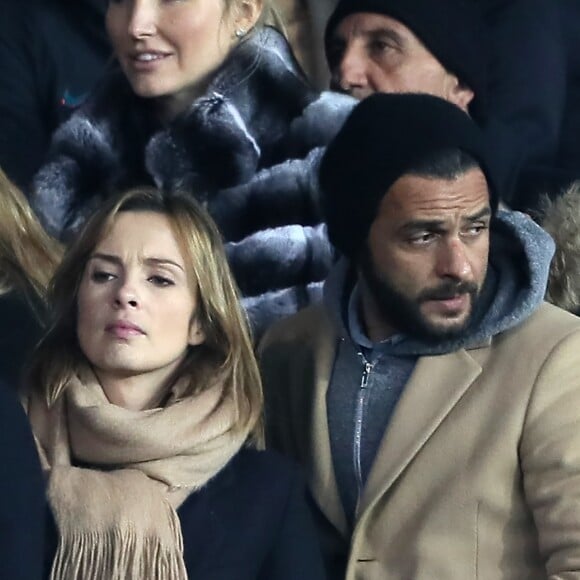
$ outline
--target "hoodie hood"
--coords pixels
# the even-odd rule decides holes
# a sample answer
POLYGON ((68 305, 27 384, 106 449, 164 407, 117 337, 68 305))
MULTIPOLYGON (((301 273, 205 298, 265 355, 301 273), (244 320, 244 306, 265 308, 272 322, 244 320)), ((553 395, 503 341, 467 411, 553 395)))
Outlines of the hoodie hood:
MULTIPOLYGON (((461 349, 477 348, 488 343, 493 337, 518 325, 528 318, 543 302, 547 284, 550 264, 554 251, 554 243, 551 237, 530 218, 524 214, 517 212, 500 211, 492 220, 490 238, 490 248, 488 272, 476 309, 470 323, 461 336, 439 342, 424 342, 413 336, 402 336, 394 343, 390 341, 389 350, 392 354, 425 356, 443 354, 461 349)), ((327 279, 324 290, 324 302, 336 321, 341 335, 349 336, 347 321, 348 304, 354 281, 349 263, 344 259, 339 261, 327 279)))

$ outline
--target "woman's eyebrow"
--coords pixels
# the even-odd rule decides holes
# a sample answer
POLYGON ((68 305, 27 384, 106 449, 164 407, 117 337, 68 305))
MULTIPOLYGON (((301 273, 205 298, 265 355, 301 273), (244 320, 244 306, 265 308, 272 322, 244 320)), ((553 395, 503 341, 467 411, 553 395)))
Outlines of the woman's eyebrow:
POLYGON ((166 258, 148 257, 143 260, 144 264, 159 266, 172 266, 177 268, 185 272, 185 270, 183 266, 173 260, 166 258))
MULTIPOLYGON (((162 266, 173 266, 185 272, 185 268, 180 264, 168 258, 156 257, 147 257, 142 260, 142 262, 147 265, 162 266)), ((89 260, 98 259, 120 266, 123 264, 121 258, 115 255, 103 253, 95 253, 90 256, 89 260)))
POLYGON ((92 260, 97 259, 112 263, 118 265, 122 265, 122 263, 121 259, 117 256, 111 254, 99 253, 93 253, 89 258, 89 260, 92 260))

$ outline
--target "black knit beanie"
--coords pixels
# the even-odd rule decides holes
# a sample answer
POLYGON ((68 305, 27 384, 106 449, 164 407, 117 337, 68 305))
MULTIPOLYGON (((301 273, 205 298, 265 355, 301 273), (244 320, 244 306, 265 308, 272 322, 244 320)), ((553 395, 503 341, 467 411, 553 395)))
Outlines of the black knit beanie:
POLYGON ((446 69, 456 75, 458 79, 474 91, 475 97, 469 107, 471 115, 479 122, 483 120, 485 114, 486 92, 487 47, 484 37, 484 25, 480 8, 474 0, 339 0, 336 8, 328 21, 325 34, 326 53, 328 58, 331 37, 338 24, 349 14, 364 12, 382 14, 398 20, 411 30, 446 69))
POLYGON ((493 212, 497 209, 498 193, 489 165, 482 131, 467 114, 445 100, 425 94, 374 94, 357 105, 333 141, 329 144, 321 161, 319 172, 322 206, 330 240, 340 252, 351 259, 355 258, 365 242, 381 201, 392 184, 410 169, 440 151, 459 149, 475 159, 486 177, 490 193, 490 202, 493 212))

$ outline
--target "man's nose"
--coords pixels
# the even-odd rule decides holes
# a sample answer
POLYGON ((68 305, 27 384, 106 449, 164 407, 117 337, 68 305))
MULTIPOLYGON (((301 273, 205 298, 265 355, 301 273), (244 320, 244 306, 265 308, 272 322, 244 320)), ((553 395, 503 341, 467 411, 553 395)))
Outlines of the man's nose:
POLYGON ((442 278, 446 277, 461 280, 469 280, 472 276, 472 271, 471 266, 465 246, 459 238, 452 238, 441 245, 437 257, 437 275, 442 278))
POLYGON ((367 67, 367 59, 360 49, 354 46, 347 46, 338 65, 337 65, 335 74, 336 78, 335 84, 339 86, 342 91, 351 94, 368 86, 367 67))

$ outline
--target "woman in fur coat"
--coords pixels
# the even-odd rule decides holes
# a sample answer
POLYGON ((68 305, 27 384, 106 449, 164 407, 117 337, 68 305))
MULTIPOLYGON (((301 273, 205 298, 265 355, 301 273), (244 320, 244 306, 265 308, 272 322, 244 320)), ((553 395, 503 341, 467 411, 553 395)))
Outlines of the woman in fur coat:
POLYGON ((309 87, 283 35, 266 23, 271 10, 260 0, 110 0, 107 12, 107 27, 118 63, 89 100, 54 136, 49 158, 34 180, 33 205, 49 231, 66 239, 104 199, 119 188, 151 182, 167 191, 185 190, 194 194, 207 205, 228 243, 226 250, 254 329, 258 334, 269 322, 308 303, 319 290, 317 283, 325 277, 333 256, 320 220, 312 168, 320 156, 320 150, 335 134, 353 106, 351 99, 331 93, 318 94, 309 87))

